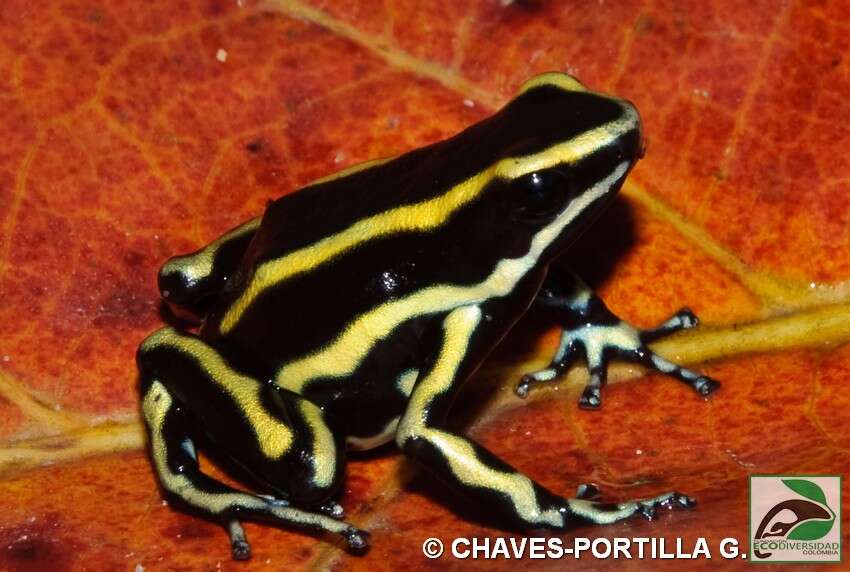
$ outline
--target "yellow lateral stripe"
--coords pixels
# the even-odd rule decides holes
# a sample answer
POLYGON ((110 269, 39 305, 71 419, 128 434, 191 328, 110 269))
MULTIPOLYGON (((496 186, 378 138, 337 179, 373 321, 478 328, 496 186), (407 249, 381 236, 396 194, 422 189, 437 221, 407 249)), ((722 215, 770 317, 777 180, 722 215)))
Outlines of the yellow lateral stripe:
POLYGON ((442 284, 420 290, 410 295, 383 304, 357 318, 333 341, 325 347, 314 353, 284 365, 276 374, 276 384, 301 394, 305 384, 315 377, 342 377, 353 372, 364 357, 378 341, 388 336, 398 325, 414 317, 450 310, 459 306, 475 304, 487 299, 506 295, 511 292, 517 283, 535 264, 545 249, 569 223, 593 202, 605 194, 617 180, 625 174, 629 164, 624 162, 617 167, 612 174, 589 189, 573 201, 561 215, 538 232, 533 239, 528 253, 520 258, 500 260, 491 274, 481 283, 469 286, 442 284))
POLYGON ((271 459, 278 459, 289 450, 293 439, 292 433, 289 427, 271 415, 262 404, 260 397, 261 384, 257 380, 240 374, 229 367, 217 352, 195 337, 182 335, 170 328, 163 328, 153 334, 143 342, 142 347, 146 351, 159 346, 172 347, 185 354, 193 357, 213 382, 224 392, 232 398, 256 433, 257 442, 264 455, 271 459))
POLYGON ((444 321, 445 339, 434 367, 416 387, 398 429, 397 441, 401 446, 408 437, 420 436, 435 446, 447 461, 454 476, 465 485, 496 490, 510 497, 518 515, 527 522, 543 523, 561 527, 563 518, 556 508, 542 511, 537 502, 532 482, 528 477, 516 472, 504 472, 488 466, 480 461, 472 444, 465 438, 427 426, 425 418, 428 407, 435 397, 447 392, 456 381, 457 371, 467 352, 469 342, 481 318, 481 310, 476 306, 457 309, 451 312, 444 321))
POLYGON ((317 486, 325 488, 331 485, 336 471, 336 446, 333 435, 327 425, 319 407, 305 399, 299 400, 299 406, 302 416, 309 427, 313 437, 312 455, 314 470, 313 481, 317 486))
POLYGON ((195 254, 175 257, 169 260, 162 266, 160 273, 164 275, 175 273, 180 273, 186 276, 191 280, 199 280, 208 276, 212 273, 214 260, 216 254, 222 245, 257 229, 262 217, 257 217, 229 231, 211 243, 195 254))
POLYGON ((424 231, 440 226, 459 208, 476 198, 487 184, 496 179, 513 180, 529 173, 559 165, 572 164, 615 140, 634 126, 637 120, 630 108, 624 108, 624 114, 620 119, 591 130, 565 142, 526 157, 502 159, 487 169, 465 180, 438 197, 415 204, 402 206, 372 216, 356 223, 342 231, 282 257, 264 263, 259 266, 247 287, 226 312, 220 324, 220 331, 226 334, 233 328, 257 296, 264 290, 296 275, 314 268, 361 243, 391 234, 406 231, 424 231))

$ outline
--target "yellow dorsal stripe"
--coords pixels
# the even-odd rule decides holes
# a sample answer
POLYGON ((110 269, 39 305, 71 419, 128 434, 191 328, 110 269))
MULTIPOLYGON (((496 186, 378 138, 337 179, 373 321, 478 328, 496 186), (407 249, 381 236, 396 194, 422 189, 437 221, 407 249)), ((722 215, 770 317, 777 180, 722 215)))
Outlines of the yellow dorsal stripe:
POLYGON ((255 432, 258 444, 261 450, 268 458, 276 459, 282 456, 290 447, 293 437, 291 429, 270 414, 263 405, 260 398, 261 385, 257 380, 240 374, 229 367, 217 352, 198 339, 190 336, 182 335, 169 327, 157 331, 144 341, 142 347, 147 350, 160 346, 172 347, 193 358, 215 384, 225 393, 231 397, 255 432))
POLYGON ((555 72, 548 72, 536 76, 524 83, 519 92, 521 94, 533 89, 544 86, 551 86, 556 87, 565 91, 587 91, 587 88, 578 80, 574 77, 565 73, 555 72))
POLYGON ((248 285, 223 316, 219 330, 226 334, 235 326, 248 308, 261 292, 294 276, 314 268, 360 244, 376 238, 399 232, 426 231, 440 226, 457 210, 477 197, 488 183, 496 179, 513 180, 535 171, 559 165, 573 164, 611 142, 634 126, 636 119, 629 108, 624 108, 624 115, 619 119, 585 132, 574 138, 534 154, 523 157, 503 159, 451 188, 448 192, 423 202, 398 207, 361 220, 342 231, 279 258, 268 261, 258 266, 248 285))
POLYGON ((319 350, 283 366, 276 375, 276 384, 298 393, 312 379, 319 377, 342 377, 351 374, 379 340, 386 338, 400 324, 414 317, 450 310, 461 306, 477 304, 487 299, 508 295, 518 282, 537 262, 542 253, 570 222, 591 204, 605 194, 626 171, 629 165, 623 162, 607 177, 592 187, 572 202, 562 214, 536 234, 527 253, 523 257, 500 260, 492 272, 482 283, 465 286, 442 284, 425 288, 405 297, 387 302, 359 316, 331 343, 319 350))

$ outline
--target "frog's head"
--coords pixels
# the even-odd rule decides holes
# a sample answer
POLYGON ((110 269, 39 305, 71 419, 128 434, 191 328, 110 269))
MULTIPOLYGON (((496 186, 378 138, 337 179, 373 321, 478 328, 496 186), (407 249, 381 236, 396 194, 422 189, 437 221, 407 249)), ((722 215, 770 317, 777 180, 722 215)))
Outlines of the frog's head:
POLYGON ((480 208, 499 212, 498 217, 504 227, 499 233, 500 249, 506 258, 537 249, 536 259, 544 263, 567 246, 616 194, 633 165, 642 156, 643 148, 639 115, 633 105, 626 101, 588 90, 573 77, 562 73, 545 73, 528 81, 515 98, 491 119, 476 126, 477 132, 472 140, 482 142, 492 158, 486 170, 487 181, 480 208))

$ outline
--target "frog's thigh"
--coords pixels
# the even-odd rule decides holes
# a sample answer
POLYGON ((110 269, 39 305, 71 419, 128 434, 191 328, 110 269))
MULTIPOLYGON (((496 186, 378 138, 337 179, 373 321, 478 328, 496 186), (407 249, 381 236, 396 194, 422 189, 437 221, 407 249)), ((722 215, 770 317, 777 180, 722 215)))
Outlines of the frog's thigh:
POLYGON ((164 328, 149 336, 140 347, 138 360, 144 381, 156 380, 165 386, 185 410, 195 418, 206 421, 202 429, 215 442, 229 445, 231 455, 256 476, 286 494, 288 499, 297 504, 311 506, 324 502, 338 490, 342 475, 342 458, 341 451, 318 406, 300 396, 254 378, 232 368, 213 347, 194 335, 164 328))
POLYGON ((199 305, 208 298, 217 294, 241 261, 260 223, 260 218, 256 218, 229 231, 206 246, 192 253, 173 257, 166 262, 159 271, 159 287, 162 297, 171 304, 184 308, 198 314, 203 313, 203 308, 199 305))
POLYGON ((481 310, 475 306, 455 310, 445 319, 443 345, 430 370, 416 384, 396 435, 397 443, 404 452, 424 464, 444 480, 460 488, 470 496, 494 508, 500 515, 525 528, 561 528, 564 524, 564 501, 510 466, 476 443, 462 436, 437 427, 438 421, 445 411, 455 386, 477 362, 480 357, 469 354, 490 348, 471 349, 473 335, 479 327, 488 327, 481 323, 481 310))
MULTIPOLYGON (((185 408, 168 387, 179 380, 170 379, 171 371, 167 364, 180 359, 180 354, 191 352, 204 362, 201 366, 228 376, 214 350, 195 337, 166 328, 153 334, 140 346, 138 359, 141 373, 142 411, 150 443, 151 453, 158 478, 165 491, 203 513, 219 519, 230 527, 235 557, 241 545, 247 550, 247 542, 235 519, 248 518, 260 518, 341 534, 354 546, 364 543, 366 538, 351 525, 322 514, 291 508, 286 501, 236 490, 205 475, 199 468, 185 408), (199 347, 208 348, 206 355, 199 347)), ((240 380, 230 379, 228 381, 238 384, 240 380)), ((210 379, 210 384, 222 381, 210 379)))

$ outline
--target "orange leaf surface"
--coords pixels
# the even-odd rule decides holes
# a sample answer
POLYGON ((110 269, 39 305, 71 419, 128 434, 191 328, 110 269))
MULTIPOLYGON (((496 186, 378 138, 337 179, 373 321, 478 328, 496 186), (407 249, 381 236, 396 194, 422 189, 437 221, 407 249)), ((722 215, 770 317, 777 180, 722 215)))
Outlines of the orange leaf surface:
MULTIPOLYGON (((287 530, 247 525, 255 556, 248 564, 231 564, 225 535, 219 526, 164 507, 144 450, 133 356, 140 339, 162 324, 155 274, 166 257, 197 248, 230 227, 261 212, 266 201, 355 162, 395 154, 444 138, 494 112, 531 74, 552 69, 570 71, 591 87, 633 100, 642 114, 649 146, 616 205, 575 247, 566 261, 591 281, 614 311, 639 326, 650 326, 686 304, 701 316, 704 326, 656 344, 658 351, 722 380, 723 388, 707 403, 676 382, 621 365, 613 369, 602 412, 579 411, 575 403, 587 373, 578 367, 558 386, 519 401, 511 391, 520 374, 547 361, 558 337, 549 322, 533 314, 519 325, 464 391, 454 410, 457 422, 494 452, 553 490, 569 496, 578 482, 597 482, 611 499, 625 499, 675 488, 697 496, 699 508, 600 528, 580 528, 563 536, 631 536, 737 538, 747 546, 747 476, 754 473, 845 473, 850 467, 850 349, 850 177, 850 3, 840 2, 505 1, 301 0, 106 3, 9 0, 0 5, 0 301, 0 555, 0 569, 215 569, 408 569, 424 567, 510 568, 513 561, 426 561, 420 550, 426 537, 509 535, 477 519, 476 511, 388 449, 351 461, 343 501, 351 521, 372 532, 372 549, 364 556, 350 556, 336 543, 287 530)), ((531 567, 640 568, 645 561, 585 560, 577 562, 528 561, 531 567)))

